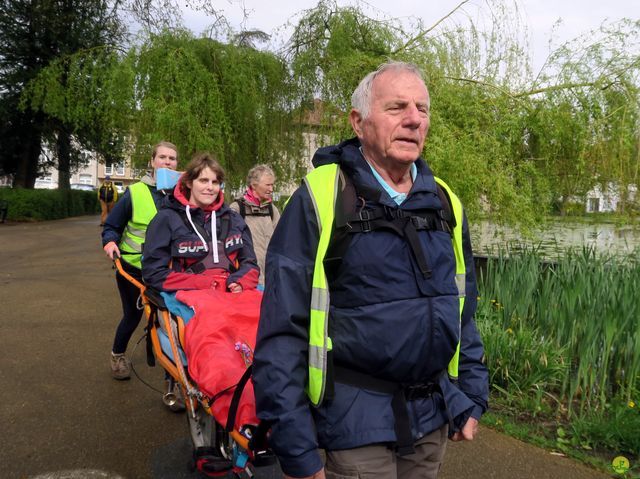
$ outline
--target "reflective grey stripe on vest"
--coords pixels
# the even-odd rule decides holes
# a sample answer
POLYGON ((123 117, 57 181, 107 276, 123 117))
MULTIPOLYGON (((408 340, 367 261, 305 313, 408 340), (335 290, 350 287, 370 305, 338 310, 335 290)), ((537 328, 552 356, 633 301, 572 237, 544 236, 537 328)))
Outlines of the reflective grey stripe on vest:
POLYGON ((327 354, 325 348, 319 346, 309 345, 309 352, 308 357, 310 366, 315 368, 322 369, 325 367, 327 354))
POLYGON ((126 244, 128 246, 136 253, 142 253, 142 245, 137 243, 133 241, 130 237, 124 236, 122 239, 122 243, 126 244))
POLYGON ((458 295, 461 299, 462 298, 466 297, 466 275, 464 274, 457 274, 455 278, 456 285, 458 290, 458 295))
POLYGON ((141 230, 136 228, 132 228, 128 224, 125 230, 125 233, 122 238, 122 242, 131 248, 134 252, 138 253, 142 253, 142 244, 134 241, 127 233, 134 235, 142 239, 146 236, 146 231, 141 230))
POLYGON ((329 308, 329 294, 326 289, 316 288, 312 289, 311 303, 310 307, 313 309, 324 312, 328 312, 329 308))
POLYGON ((127 231, 131 234, 135 236, 137 236, 141 238, 144 238, 146 234, 146 230, 139 229, 132 226, 128 224, 126 228, 127 231))

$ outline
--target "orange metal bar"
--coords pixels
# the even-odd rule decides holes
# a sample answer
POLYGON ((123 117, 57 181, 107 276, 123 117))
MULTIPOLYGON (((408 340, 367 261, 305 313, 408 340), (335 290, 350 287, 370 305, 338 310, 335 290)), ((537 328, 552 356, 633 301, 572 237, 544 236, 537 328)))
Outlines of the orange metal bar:
POLYGON ((146 287, 136 279, 126 272, 122 266, 120 257, 117 257, 114 259, 114 263, 119 273, 128 280, 140 289, 141 294, 145 292, 146 287))

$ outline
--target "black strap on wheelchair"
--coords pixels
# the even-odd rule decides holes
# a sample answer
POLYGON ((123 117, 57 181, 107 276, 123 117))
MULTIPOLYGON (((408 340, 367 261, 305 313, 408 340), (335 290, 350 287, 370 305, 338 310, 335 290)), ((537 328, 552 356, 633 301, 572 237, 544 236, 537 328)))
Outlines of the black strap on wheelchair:
POLYGON ((249 442, 249 449, 254 451, 259 450, 266 450, 268 447, 267 434, 274 422, 265 420, 260 420, 259 424, 252 432, 252 436, 249 442))
POLYGON ((350 369, 334 365, 334 375, 336 382, 356 387, 360 389, 391 395, 392 399, 391 404, 395 420, 394 427, 397 439, 396 446, 396 453, 401 456, 409 455, 414 453, 413 438, 407 406, 407 401, 422 398, 427 398, 438 392, 442 393, 438 380, 439 376, 432 382, 410 385, 406 385, 382 379, 350 369))
POLYGON ((228 414, 226 427, 225 430, 230 433, 234 428, 237 412, 240 401, 241 396, 244 389, 251 376, 252 370, 252 364, 246 370, 241 378, 236 385, 231 401, 228 414))
POLYGON ((149 316, 147 324, 145 328, 146 336, 146 362, 149 367, 155 367, 156 363, 150 332, 154 325, 154 323, 157 319, 159 311, 167 309, 164 300, 160 294, 160 292, 152 288, 148 287, 145 290, 145 295, 150 303, 157 307, 152 309, 152 312, 149 316))
POLYGON ((151 323, 152 319, 150 319, 149 324, 145 327, 146 343, 146 362, 149 367, 155 367, 156 364, 154 351, 153 350, 153 345, 151 339, 150 333, 151 323))

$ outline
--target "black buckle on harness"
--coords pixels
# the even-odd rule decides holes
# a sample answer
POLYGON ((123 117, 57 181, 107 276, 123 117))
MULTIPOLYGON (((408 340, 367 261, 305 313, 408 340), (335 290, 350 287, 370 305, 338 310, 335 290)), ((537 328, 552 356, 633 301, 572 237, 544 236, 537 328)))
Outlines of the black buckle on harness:
POLYGON ((431 397, 438 387, 436 383, 424 383, 420 384, 413 385, 404 387, 405 399, 408 401, 422 398, 426 398, 431 397))
POLYGON ((361 232, 366 233, 370 232, 372 231, 370 222, 371 218, 370 213, 366 210, 364 209, 360 211, 358 215, 362 225, 361 228, 362 228, 361 232))
POLYGON ((410 220, 416 230, 427 230, 434 229, 431 227, 431 223, 428 218, 423 217, 419 216, 412 216, 411 215, 410 220))
POLYGON ((437 213, 440 222, 442 226, 443 230, 449 234, 453 234, 453 231, 450 224, 450 215, 446 214, 445 210, 438 210, 437 213))

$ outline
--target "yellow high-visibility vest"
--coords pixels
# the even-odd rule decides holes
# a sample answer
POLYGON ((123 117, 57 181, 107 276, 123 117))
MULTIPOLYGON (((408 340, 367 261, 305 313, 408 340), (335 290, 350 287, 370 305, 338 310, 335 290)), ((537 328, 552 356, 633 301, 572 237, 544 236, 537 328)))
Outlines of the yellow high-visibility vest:
POLYGON ((147 185, 141 182, 137 182, 129 186, 129 190, 132 204, 132 216, 124 230, 119 246, 119 248, 123 254, 122 259, 131 265, 141 269, 142 247, 144 243, 148 225, 156 214, 157 210, 152 194, 147 185))
MULTIPOLYGON (((315 406, 319 406, 323 400, 325 392, 328 353, 332 348, 331 339, 328 334, 328 325, 330 302, 328 283, 323 261, 330 244, 335 213, 336 200, 339 188, 340 170, 338 164, 328 164, 316 168, 305 177, 304 181, 311 198, 319 230, 319 241, 314 266, 310 310, 308 365, 308 378, 306 391, 311 403, 315 406)), ((461 317, 464 306, 465 292, 466 268, 464 259, 462 239, 463 210, 460 200, 442 180, 435 178, 437 183, 448 193, 456 224, 452 233, 452 242, 456 263, 456 282, 459 300, 459 329, 461 325, 461 317)), ((458 342, 455 353, 448 366, 448 374, 453 380, 458 378, 460 342, 458 342)))

